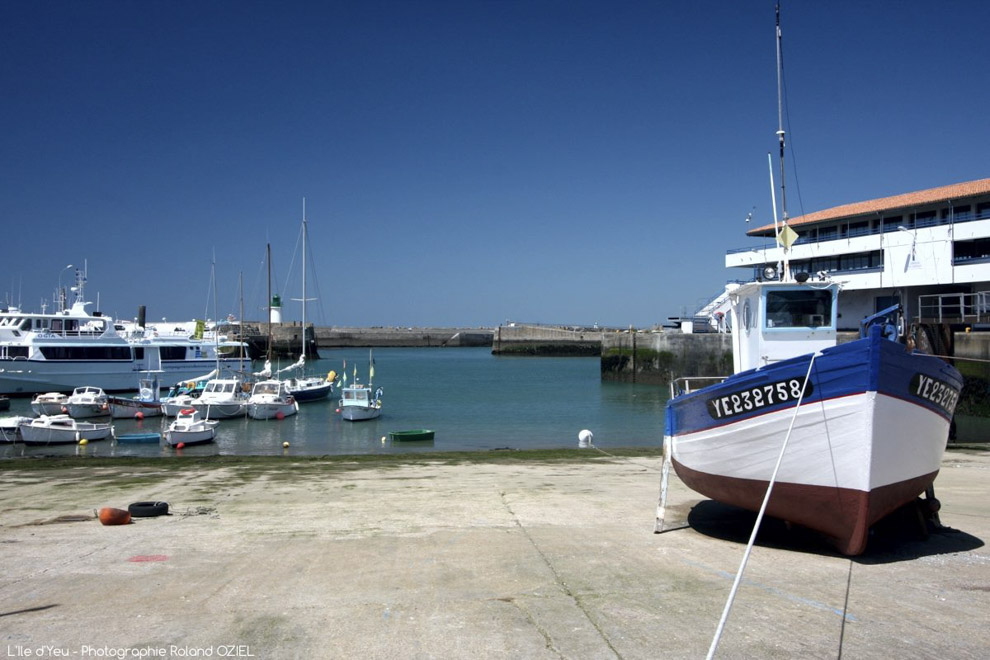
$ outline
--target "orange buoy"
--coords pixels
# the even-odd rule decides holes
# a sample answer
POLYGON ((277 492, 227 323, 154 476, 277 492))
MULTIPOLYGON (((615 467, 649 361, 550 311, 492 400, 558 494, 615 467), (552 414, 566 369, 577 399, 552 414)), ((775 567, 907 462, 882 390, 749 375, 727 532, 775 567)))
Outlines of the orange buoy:
POLYGON ((281 411, 277 411, 275 417, 280 421, 284 419, 285 417, 284 413, 281 411))
POLYGON ((184 442, 180 442, 176 445, 176 449, 182 449, 185 447, 185 443, 184 442))
POLYGON ((139 421, 144 419, 144 413, 139 411, 135 415, 135 419, 139 420, 139 421))
POLYGON ((107 507, 99 510, 98 516, 100 521, 103 525, 122 525, 130 523, 131 519, 131 514, 126 510, 115 508, 107 507))

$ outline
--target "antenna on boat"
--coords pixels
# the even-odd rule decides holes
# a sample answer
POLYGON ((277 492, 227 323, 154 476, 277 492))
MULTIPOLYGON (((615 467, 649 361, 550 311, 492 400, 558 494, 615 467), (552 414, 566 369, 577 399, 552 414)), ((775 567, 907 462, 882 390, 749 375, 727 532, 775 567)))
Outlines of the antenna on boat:
MULTIPOLYGON (((776 202, 774 202, 775 214, 775 228, 776 240, 783 248, 783 270, 781 274, 781 279, 787 281, 791 279, 788 254, 789 248, 797 236, 787 225, 788 218, 786 198, 784 156, 785 146, 785 131, 783 125, 783 73, 782 50, 782 34, 780 26, 780 6, 777 2, 776 9, 776 45, 777 67, 778 115, 778 129, 776 133, 779 145, 779 153, 781 200, 781 229, 776 232, 776 202)), ((771 181, 772 179, 772 165, 771 167, 771 181)))

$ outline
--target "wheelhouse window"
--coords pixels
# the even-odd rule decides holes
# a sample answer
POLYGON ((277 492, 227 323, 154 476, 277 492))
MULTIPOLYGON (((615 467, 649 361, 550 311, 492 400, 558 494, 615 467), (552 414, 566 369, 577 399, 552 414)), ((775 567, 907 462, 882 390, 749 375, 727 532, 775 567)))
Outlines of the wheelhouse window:
POLYGON ((799 289, 801 290, 789 290, 767 291, 765 300, 766 324, 767 329, 796 328, 817 328, 831 325, 833 295, 831 290, 799 289))

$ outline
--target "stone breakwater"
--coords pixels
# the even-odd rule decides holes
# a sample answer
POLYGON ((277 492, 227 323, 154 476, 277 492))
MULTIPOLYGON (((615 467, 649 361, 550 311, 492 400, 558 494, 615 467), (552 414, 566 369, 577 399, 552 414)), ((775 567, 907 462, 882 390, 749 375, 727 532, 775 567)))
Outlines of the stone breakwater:
MULTIPOLYGON (((488 328, 410 327, 315 327, 309 324, 306 330, 307 355, 312 355, 320 349, 363 347, 466 347, 491 346, 494 331, 488 328)), ((301 353, 303 329, 299 322, 272 324, 272 353, 278 357, 294 357, 301 353)), ((268 340, 266 324, 245 324, 245 340, 249 345, 253 357, 260 357, 266 353, 268 340)))

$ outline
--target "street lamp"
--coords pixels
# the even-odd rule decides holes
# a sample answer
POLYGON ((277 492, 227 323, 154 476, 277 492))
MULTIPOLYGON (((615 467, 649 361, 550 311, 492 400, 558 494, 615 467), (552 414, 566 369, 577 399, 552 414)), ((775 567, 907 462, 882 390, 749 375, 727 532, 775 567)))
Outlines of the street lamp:
POLYGON ((58 311, 60 312, 64 310, 65 306, 65 296, 62 289, 61 280, 62 274, 67 270, 73 267, 73 265, 69 264, 60 271, 58 279, 58 311))

